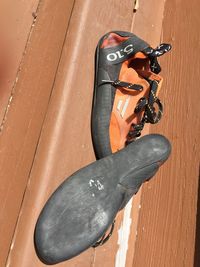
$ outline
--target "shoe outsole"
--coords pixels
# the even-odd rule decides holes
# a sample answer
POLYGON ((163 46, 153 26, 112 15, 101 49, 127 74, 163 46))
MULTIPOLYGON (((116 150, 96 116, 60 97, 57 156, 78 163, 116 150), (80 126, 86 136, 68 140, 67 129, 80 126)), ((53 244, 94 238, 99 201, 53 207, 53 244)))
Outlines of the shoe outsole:
POLYGON ((49 199, 43 209, 40 215, 36 225, 34 238, 35 242, 35 247, 39 258, 46 264, 55 264, 69 259, 79 254, 96 243, 111 225, 118 211, 125 206, 129 200, 139 189, 142 183, 150 179, 157 171, 159 167, 169 156, 171 149, 169 141, 164 137, 160 135, 149 135, 141 138, 120 151, 95 162, 83 168, 72 175, 62 183, 49 199))

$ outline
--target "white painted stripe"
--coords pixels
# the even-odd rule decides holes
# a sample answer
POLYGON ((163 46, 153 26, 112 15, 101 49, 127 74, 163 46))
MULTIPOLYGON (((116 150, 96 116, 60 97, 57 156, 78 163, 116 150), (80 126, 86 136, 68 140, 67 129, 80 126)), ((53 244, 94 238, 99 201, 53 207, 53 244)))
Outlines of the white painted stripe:
POLYGON ((132 199, 131 199, 126 206, 124 212, 123 220, 120 228, 118 231, 118 242, 119 248, 116 255, 115 263, 115 267, 125 267, 126 263, 126 259, 128 248, 128 244, 131 226, 132 221, 131 216, 132 203, 132 199))
POLYGON ((123 100, 119 100, 117 107, 117 110, 120 111, 122 103, 123 103, 123 100))
POLYGON ((123 118, 129 103, 130 99, 130 98, 129 96, 126 100, 123 108, 120 115, 121 115, 122 119, 123 118))

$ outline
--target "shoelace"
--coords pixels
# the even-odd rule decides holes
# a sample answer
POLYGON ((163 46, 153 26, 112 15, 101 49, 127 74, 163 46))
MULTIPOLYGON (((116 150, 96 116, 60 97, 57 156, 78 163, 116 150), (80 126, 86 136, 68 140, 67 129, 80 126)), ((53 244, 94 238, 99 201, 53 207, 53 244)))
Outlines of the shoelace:
MULTIPOLYGON (((140 123, 138 124, 132 124, 127 139, 126 145, 130 144, 132 142, 138 137, 141 135, 141 131, 143 130, 145 122, 146 123, 148 123, 155 124, 159 122, 162 116, 163 112, 163 107, 161 102, 157 96, 156 97, 156 93, 158 88, 158 81, 154 80, 151 80, 147 79, 150 85, 150 90, 148 99, 143 97, 139 101, 134 111, 135 113, 139 113, 140 111, 144 110, 144 115, 140 123), (158 107, 158 111, 156 113, 155 108, 154 104, 155 104, 156 103, 158 107)), ((147 55, 150 61, 150 65, 151 71, 155 73, 156 74, 160 73, 161 69, 161 68, 158 62, 157 57, 159 57, 170 51, 172 47, 170 44, 162 43, 155 49, 154 50, 151 46, 142 51, 145 55, 147 55)))
MULTIPOLYGON (((131 124, 131 128, 129 133, 127 137, 127 144, 131 143, 136 138, 140 136, 145 123, 149 123, 154 124, 158 122, 161 119, 163 111, 163 107, 160 101, 156 96, 158 85, 158 81, 147 79, 145 79, 149 82, 150 86, 150 89, 148 99, 144 97, 140 99, 133 113, 138 113, 142 111, 143 110, 144 111, 144 115, 140 123, 138 124, 131 124), (158 111, 156 113, 154 105, 156 103, 158 107, 158 111)), ((142 91, 143 87, 142 86, 138 84, 134 84, 118 80, 114 81, 108 80, 103 80, 102 83, 108 83, 115 87, 120 87, 134 90, 138 91, 142 91)))
POLYGON ((114 86, 115 87, 123 87, 128 89, 132 89, 138 91, 142 91, 143 89, 143 87, 142 86, 138 84, 134 84, 118 80, 113 81, 111 80, 102 80, 101 86, 102 85, 108 83, 114 86))
POLYGON ((142 111, 144 111, 144 113, 143 117, 140 122, 141 123, 136 124, 132 123, 131 128, 128 134, 127 139, 126 145, 130 144, 132 142, 141 135, 141 131, 143 130, 145 123, 149 123, 154 124, 158 123, 162 117, 163 111, 163 107, 161 102, 157 96, 156 95, 158 87, 158 82, 155 80, 148 80, 148 81, 150 85, 150 89, 148 99, 144 97, 139 100, 137 105, 134 111, 136 114, 142 111), (155 104, 157 104, 158 108, 157 113, 156 111, 155 104))
POLYGON ((165 54, 166 53, 171 50, 172 46, 170 44, 162 43, 157 48, 153 49, 152 47, 148 47, 142 51, 144 54, 148 56, 150 61, 150 65, 151 71, 157 74, 161 71, 161 68, 157 60, 157 57, 159 57, 165 54))

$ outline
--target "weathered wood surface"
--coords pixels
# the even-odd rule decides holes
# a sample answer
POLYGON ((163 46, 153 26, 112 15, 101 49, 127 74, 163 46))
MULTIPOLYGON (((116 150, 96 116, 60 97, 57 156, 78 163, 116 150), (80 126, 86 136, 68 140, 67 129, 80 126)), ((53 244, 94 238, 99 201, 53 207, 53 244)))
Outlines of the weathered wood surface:
MULTIPOLYGON (((165 7, 163 25, 163 32, 162 41, 172 43, 173 49, 169 55, 162 59, 163 73, 165 80, 160 96, 164 101, 165 106, 164 118, 158 126, 151 128, 152 132, 159 132, 165 135, 171 140, 173 147, 172 154, 169 160, 154 179, 144 186, 141 203, 141 211, 138 226, 138 233, 134 258, 132 267, 155 267, 159 266, 174 267, 192 267, 194 261, 195 230, 196 218, 196 208, 198 188, 200 152, 199 142, 200 132, 200 114, 199 105, 200 93, 198 81, 200 74, 200 59, 199 55, 200 35, 199 29, 200 21, 199 13, 200 9, 200 4, 199 0, 189 1, 184 0, 180 1, 166 0, 165 7)), ((200 261, 196 261, 196 267, 200 265, 200 261)), ((196 249, 200 250, 197 245, 196 249)))
MULTIPOLYGON (((161 1, 152 0, 148 1, 140 0, 138 11, 133 15, 134 1, 128 0, 123 1, 115 0, 108 1, 76 0, 52 1, 42 0, 39 6, 35 23, 23 57, 17 83, 14 89, 13 100, 10 104, 0 138, 0 163, 2 182, 0 189, 0 225, 0 233, 2 237, 0 241, 0 266, 4 266, 12 238, 12 243, 6 266, 19 267, 38 267, 46 266, 37 259, 33 244, 33 231, 38 214, 47 199, 64 178, 83 166, 95 160, 91 141, 90 126, 90 119, 93 89, 94 69, 94 52, 97 41, 105 32, 115 29, 132 31, 155 46, 161 41, 173 43, 173 52, 162 59, 163 73, 165 82, 160 95, 165 103, 165 116, 160 124, 151 128, 153 132, 160 132, 169 137, 173 144, 173 152, 171 158, 155 178, 143 187, 125 211, 125 217, 122 212, 118 216, 117 224, 111 240, 103 247, 89 250, 75 258, 58 266, 71 267, 130 267, 185 266, 192 267, 194 250, 196 204, 198 179, 197 174, 197 163, 199 156, 198 136, 200 131, 197 100, 199 96, 197 79, 199 75, 198 58, 199 34, 194 25, 199 25, 198 12, 200 8, 197 0, 189 3, 184 0, 175 2, 171 0, 161 1), (120 250, 118 229, 130 223, 130 236, 124 236, 121 248, 128 242, 128 250, 120 250), (120 261, 115 259, 120 252, 120 261)), ((148 133, 150 128, 146 127, 144 133, 148 133)), ((20 60, 14 64, 19 65, 20 60)), ((27 39, 29 32, 27 27, 27 39)))
MULTIPOLYGON (((69 28, 69 35, 66 40, 60 65, 56 79, 55 90, 57 92, 52 94, 52 100, 49 105, 50 119, 56 111, 50 111, 64 106, 64 110, 62 116, 58 114, 53 124, 52 120, 48 121, 48 113, 43 129, 45 144, 45 149, 43 146, 43 139, 41 138, 36 157, 42 157, 36 164, 37 171, 34 170, 35 164, 33 165, 31 177, 34 181, 34 185, 27 190, 22 211, 22 215, 19 220, 12 252, 10 254, 9 261, 21 264, 21 256, 18 261, 19 250, 25 248, 20 244, 25 244, 29 254, 25 254, 23 258, 25 266, 30 260, 30 256, 32 253, 34 264, 41 264, 35 256, 35 252, 32 243, 33 230, 37 216, 44 201, 63 179, 63 178, 79 168, 94 160, 91 144, 89 123, 90 123, 91 102, 93 91, 93 61, 94 52, 97 41, 102 34, 112 29, 107 26, 112 18, 112 14, 108 14, 103 2, 98 5, 95 3, 85 3, 79 2, 75 4, 69 28), (89 124, 83 136, 78 136, 76 131, 70 136, 66 134, 78 125, 81 129, 85 124, 86 121, 89 124), (53 164, 51 164, 50 175, 44 169, 44 162, 48 155, 50 148, 52 155, 51 160, 53 164), (81 71, 79 80, 76 79, 76 74, 79 70, 79 66, 84 65, 84 62, 88 62, 88 68, 81 71), (42 198, 38 198, 37 211, 30 211, 29 207, 33 205, 39 194, 42 198), (84 99, 84 107, 82 107, 82 113, 85 119, 84 122, 79 115, 80 109, 80 98, 84 99), (77 162, 76 153, 86 153, 84 147, 89 145, 86 157, 82 156, 77 162), (74 121, 67 124, 66 118, 70 114, 74 114, 74 121), (70 69, 66 67, 71 64, 73 58, 77 58, 77 64, 70 69), (70 32, 80 32, 83 28, 82 36, 74 37, 70 32), (100 23, 92 24, 93 18, 99 16, 100 23), (58 141, 54 130, 58 133, 61 142, 55 146, 54 142, 58 141), (91 33, 99 31, 99 35, 93 38, 91 33), (70 56, 69 51, 74 50, 71 48, 75 48, 74 54, 70 56), (74 86, 81 89, 75 91, 71 91, 74 86), (81 142, 82 138, 90 137, 84 141, 84 146, 81 142), (59 123, 63 133, 56 127, 59 123), (77 38, 81 40, 82 44, 77 44, 77 38), (51 142, 56 150, 51 150, 51 142), (71 147, 69 152, 69 146, 73 143, 75 148, 71 147), (25 225, 28 225, 27 231, 24 231, 25 225), (84 79, 85 88, 81 86, 84 79), (84 49, 87 49, 87 54, 83 53, 84 49), (43 182, 47 187, 40 186, 43 182), (63 96, 66 90, 66 100, 63 96), (88 35, 92 37, 88 42, 88 35), (40 188, 41 194, 38 193, 38 188, 40 188), (43 156, 46 149, 46 157, 43 156), (46 190, 46 198, 43 191, 46 190), (30 217, 30 223, 26 222, 30 217), (28 235, 30 242, 27 242, 28 235), (77 21, 77 16, 81 19, 77 21), (67 142, 65 135, 69 139, 67 142), (28 194, 29 190, 32 197, 28 194), (76 159, 74 163, 72 158, 76 159), (88 88, 86 92, 85 87, 88 88)), ((111 240, 104 247, 94 250, 92 249, 78 257, 70 261, 62 264, 65 266, 83 265, 88 266, 115 266, 131 266, 134 253, 133 244, 134 245, 137 228, 137 221, 140 203, 140 192, 133 201, 133 208, 128 211, 127 219, 131 220, 130 233, 122 242, 119 248, 119 234, 117 230, 120 228, 123 233, 122 223, 125 229, 126 219, 122 222, 123 218, 123 213, 119 213, 114 234, 111 240), (128 251, 123 251, 123 246, 129 242, 128 251), (120 255, 118 260, 116 254, 120 255)), ((112 21, 112 28, 116 22, 115 27, 126 30, 132 30, 153 44, 159 43, 162 22, 163 2, 157 5, 157 17, 152 15, 150 5, 146 9, 146 19, 143 23, 144 7, 140 9, 135 20, 132 12, 133 8, 130 9, 129 18, 122 22, 119 18, 124 18, 125 14, 120 14, 121 6, 112 6, 113 14, 119 14, 120 17, 115 16, 115 21, 112 21), (154 29, 154 33, 150 37, 148 33, 149 24, 154 29)), ((127 1, 127 7, 131 4, 127 1)), ((148 126, 145 131, 148 132, 148 126)), ((49 167, 50 164, 46 161, 49 167)))
MULTIPOLYGON (((20 217, 13 242, 13 248, 9 257, 9 266, 19 267, 30 265, 30 262, 34 266, 45 266, 38 259, 35 253, 33 242, 33 233, 36 220, 41 209, 46 200, 64 178, 83 166, 95 160, 91 141, 90 124, 90 120, 93 91, 94 67, 94 56, 95 48, 99 38, 106 32, 114 29, 130 30, 133 17, 133 2, 128 0, 123 2, 115 1, 110 1, 110 7, 108 10, 106 1, 76 1, 74 7, 56 78, 47 114, 41 134, 40 140, 30 175, 30 181, 27 188, 22 208, 20 217)), ((105 253, 90 249, 81 255, 67 262, 61 264, 60 266, 94 266, 96 259, 101 259, 101 267, 102 265, 102 257, 109 255, 109 262, 104 261, 105 266, 110 266, 110 261, 114 265, 117 248, 117 227, 110 245, 112 249, 105 253)))
POLYGON ((38 18, 35 22, 35 27, 26 50, 26 54, 23 60, 19 77, 6 118, 0 136, 0 166, 1 172, 0 177, 1 181, 0 192, 0 252, 0 266, 4 266, 9 249, 19 213, 25 189, 27 185, 28 179, 41 130, 52 89, 52 86, 59 61, 71 11, 73 5, 73 1, 66 0, 64 1, 43 1, 40 6, 38 12, 38 18))
POLYGON ((6 114, 8 110, 9 106, 8 104, 12 99, 14 93, 18 75, 19 75, 21 63, 23 59, 26 49, 28 41, 34 25, 35 19, 39 5, 39 0, 26 0, 22 1, 16 0, 1 0, 0 3, 0 126, 1 130, 6 119, 6 114))

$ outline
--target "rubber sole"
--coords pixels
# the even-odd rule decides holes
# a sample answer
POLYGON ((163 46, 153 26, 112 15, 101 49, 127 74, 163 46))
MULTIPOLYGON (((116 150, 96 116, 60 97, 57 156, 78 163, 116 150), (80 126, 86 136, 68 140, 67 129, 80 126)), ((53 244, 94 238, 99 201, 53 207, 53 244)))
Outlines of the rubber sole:
POLYGON ((159 167, 169 156, 171 149, 169 141, 164 137, 160 135, 149 135, 141 138, 120 151, 93 163, 83 168, 64 181, 53 194, 47 202, 40 215, 35 228, 35 245, 38 256, 45 264, 55 264, 69 259, 79 254, 91 246, 100 239, 112 223, 117 213, 139 189, 142 183, 149 179, 155 174, 159 167))

